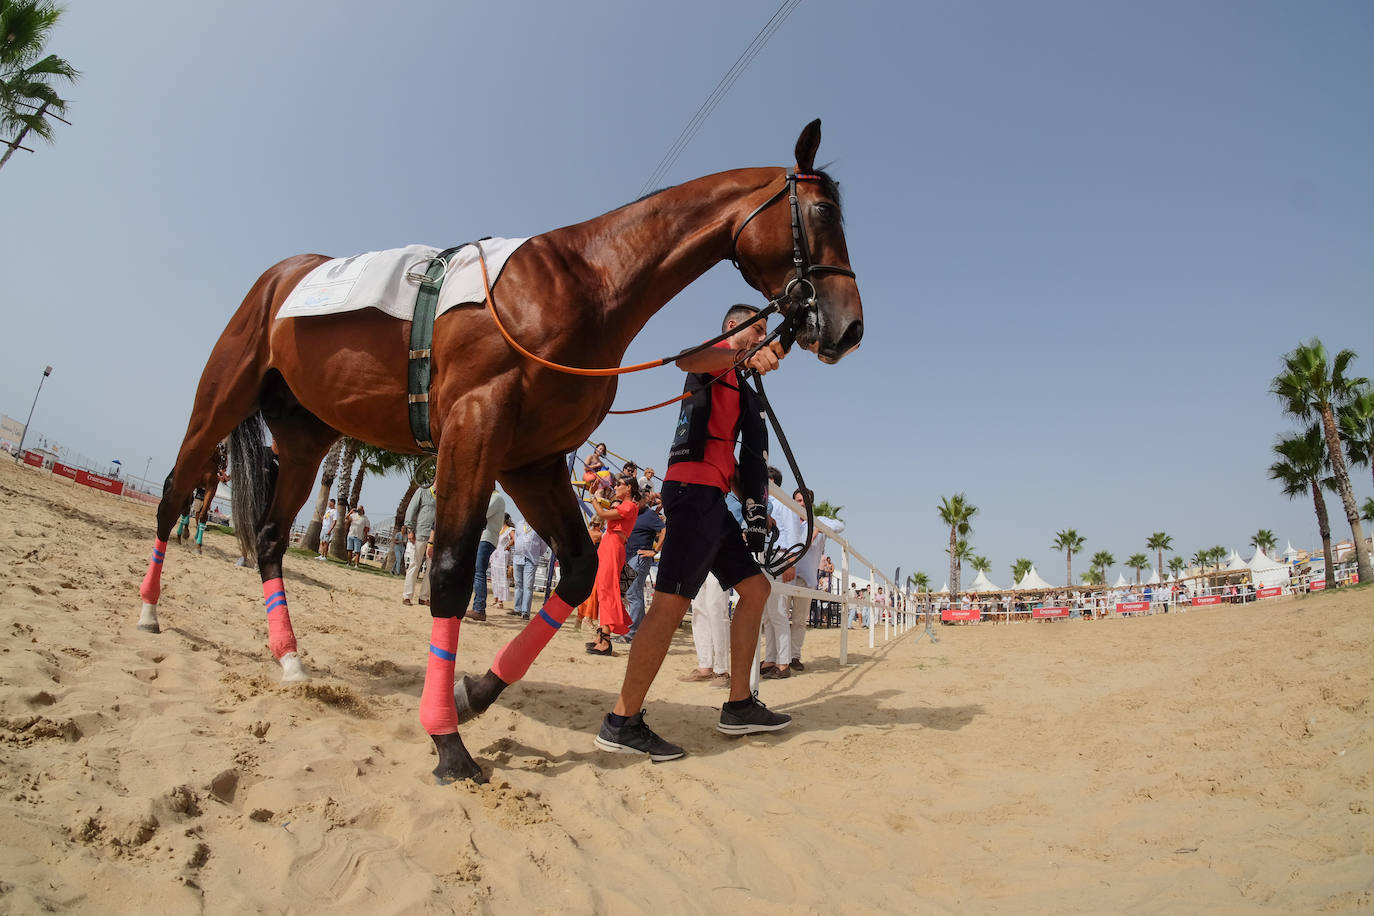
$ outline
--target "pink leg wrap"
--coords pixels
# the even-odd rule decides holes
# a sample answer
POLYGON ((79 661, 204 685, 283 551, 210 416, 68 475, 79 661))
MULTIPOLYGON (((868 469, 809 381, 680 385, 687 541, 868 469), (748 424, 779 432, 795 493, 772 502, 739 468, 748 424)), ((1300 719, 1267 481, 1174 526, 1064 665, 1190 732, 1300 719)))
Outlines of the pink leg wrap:
POLYGON ((420 705, 420 718, 422 726, 429 735, 451 734, 458 732, 458 718, 454 698, 455 662, 461 622, 459 618, 437 618, 432 618, 432 631, 425 679, 420 705))
POLYGON ((490 669, 506 684, 511 684, 523 678, 534 660, 550 641, 571 613, 572 608, 556 594, 549 597, 540 612, 532 617, 530 621, 518 635, 499 651, 490 669))
POLYGON ((140 588, 140 594, 144 602, 153 605, 157 605, 160 595, 160 579, 167 546, 167 542, 156 539, 147 572, 140 588))
POLYGON ((278 577, 262 583, 269 630, 269 646, 274 656, 279 659, 288 652, 297 652, 297 646, 289 615, 283 580, 278 577))

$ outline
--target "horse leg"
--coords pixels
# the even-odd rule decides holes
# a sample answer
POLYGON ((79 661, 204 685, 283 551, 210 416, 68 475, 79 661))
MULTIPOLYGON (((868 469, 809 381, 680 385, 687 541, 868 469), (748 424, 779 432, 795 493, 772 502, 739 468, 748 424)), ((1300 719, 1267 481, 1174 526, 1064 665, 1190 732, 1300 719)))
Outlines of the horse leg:
POLYGON ((492 705, 506 687, 523 678, 534 659, 545 648, 575 608, 589 596, 596 580, 597 558, 574 493, 567 479, 563 455, 557 455, 501 475, 501 484, 523 512, 528 522, 552 547, 563 574, 558 585, 539 613, 533 615, 522 631, 499 651, 488 671, 481 678, 464 677, 455 698, 463 722, 476 717, 492 705))
POLYGON ((196 516, 197 528, 195 537, 198 555, 203 554, 203 539, 211 505, 216 493, 218 484, 218 477, 212 475, 205 490, 205 495, 199 511, 196 516))
POLYGON ((262 582, 271 651, 283 668, 282 683, 302 682, 310 679, 301 662, 289 612, 282 575, 282 559, 289 543, 291 523, 312 489, 323 456, 338 437, 338 433, 301 407, 289 390, 283 386, 265 393, 262 407, 264 418, 273 434, 278 466, 269 504, 256 533, 256 558, 262 582))
POLYGON ((454 678, 459 631, 473 588, 477 551, 492 486, 492 455, 499 454, 501 447, 478 432, 494 428, 499 435, 504 425, 494 423, 478 398, 456 405, 446 418, 447 437, 440 445, 435 481, 438 496, 434 529, 434 552, 431 564, 431 634, 420 712, 421 724, 436 746, 440 761, 432 773, 442 785, 466 778, 483 784, 487 779, 464 745, 458 732, 459 718, 455 702, 454 678))

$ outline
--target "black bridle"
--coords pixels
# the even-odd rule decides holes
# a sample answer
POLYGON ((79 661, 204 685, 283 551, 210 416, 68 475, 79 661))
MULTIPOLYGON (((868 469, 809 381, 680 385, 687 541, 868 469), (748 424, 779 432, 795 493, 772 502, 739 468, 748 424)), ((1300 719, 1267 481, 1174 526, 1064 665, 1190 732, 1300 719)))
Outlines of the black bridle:
POLYGON ((793 245, 793 264, 795 275, 789 279, 782 292, 770 298, 768 307, 785 315, 777 335, 785 352, 790 351, 802 319, 806 313, 816 308, 816 291, 810 275, 825 272, 835 273, 855 279, 855 273, 850 269, 838 266, 812 263, 804 226, 801 218, 797 186, 798 181, 824 181, 821 175, 789 171, 786 175, 784 186, 751 213, 741 224, 732 237, 731 261, 738 270, 745 272, 738 259, 737 245, 739 237, 752 220, 787 193, 789 199, 793 245))

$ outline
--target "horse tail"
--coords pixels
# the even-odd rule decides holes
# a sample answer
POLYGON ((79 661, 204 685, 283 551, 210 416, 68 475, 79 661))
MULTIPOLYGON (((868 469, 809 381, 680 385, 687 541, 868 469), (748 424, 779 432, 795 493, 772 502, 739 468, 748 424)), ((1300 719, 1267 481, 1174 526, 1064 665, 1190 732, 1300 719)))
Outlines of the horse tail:
POLYGON ((264 421, 260 411, 256 411, 232 432, 229 438, 229 454, 232 495, 233 527, 243 555, 248 560, 256 560, 257 533, 272 499, 276 480, 276 461, 264 437, 264 421))

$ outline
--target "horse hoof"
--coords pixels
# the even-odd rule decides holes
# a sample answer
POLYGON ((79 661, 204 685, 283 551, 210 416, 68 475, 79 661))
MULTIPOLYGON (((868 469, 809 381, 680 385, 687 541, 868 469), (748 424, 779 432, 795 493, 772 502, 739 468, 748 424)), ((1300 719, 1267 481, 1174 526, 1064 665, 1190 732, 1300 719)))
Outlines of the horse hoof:
POLYGON ((156 605, 146 603, 143 603, 140 617, 137 627, 138 630, 155 634, 161 632, 160 626, 156 612, 156 605))
POLYGON ((439 765, 432 771, 438 785, 449 785, 462 780, 469 780, 478 784, 488 783, 488 778, 468 752, 457 732, 449 734, 431 736, 436 746, 439 757, 439 765))
POLYGON ((489 670, 479 679, 466 674, 455 686, 454 698, 460 724, 481 716, 495 701, 508 685, 489 670))
POLYGON ((285 684, 306 682, 310 679, 308 674, 304 669, 299 655, 293 651, 282 656, 280 660, 283 671, 281 683, 285 684))

